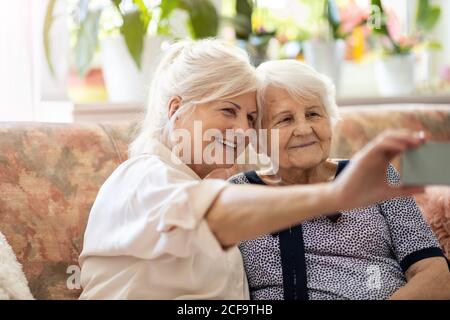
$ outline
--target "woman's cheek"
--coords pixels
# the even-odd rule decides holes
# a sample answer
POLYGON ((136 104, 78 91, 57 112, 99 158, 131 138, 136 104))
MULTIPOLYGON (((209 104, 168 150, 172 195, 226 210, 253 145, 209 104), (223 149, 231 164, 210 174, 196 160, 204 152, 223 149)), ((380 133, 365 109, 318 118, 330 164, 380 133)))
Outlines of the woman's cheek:
POLYGON ((323 119, 321 119, 321 120, 312 125, 313 129, 313 130, 316 134, 319 140, 323 142, 328 141, 331 139, 331 127, 327 120, 323 119))
POLYGON ((287 150, 288 146, 288 143, 292 135, 292 130, 286 129, 288 128, 280 128, 279 131, 279 145, 281 150, 287 150))
POLYGON ((321 125, 316 128, 316 132, 325 152, 329 152, 332 138, 332 131, 331 126, 327 120, 325 124, 325 121, 320 124, 321 125))

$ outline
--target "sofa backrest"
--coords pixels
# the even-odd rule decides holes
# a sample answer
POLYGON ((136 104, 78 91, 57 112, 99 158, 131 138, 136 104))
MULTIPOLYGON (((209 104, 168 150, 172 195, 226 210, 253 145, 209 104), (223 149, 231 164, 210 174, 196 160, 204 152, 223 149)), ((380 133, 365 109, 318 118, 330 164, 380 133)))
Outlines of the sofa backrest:
POLYGON ((127 144, 131 129, 129 124, 58 124, 36 123, 1 123, 0 128, 0 230, 7 238, 22 265, 34 297, 38 299, 46 299, 77 298, 81 291, 72 285, 67 286, 67 281, 71 275, 78 276, 78 256, 82 248, 83 236, 90 208, 101 185, 117 166, 127 158, 127 144))
MULTIPOLYGON (((430 140, 450 142, 450 105, 384 105, 376 106, 366 107, 346 107, 340 109, 341 119, 336 126, 332 145, 331 156, 339 158, 349 158, 371 140, 384 130, 393 129, 423 130, 430 140)), ((396 166, 398 166, 398 161, 395 162, 396 166)))
MULTIPOLYGON (((101 185, 117 166, 127 159, 127 147, 134 127, 131 123, 76 124, 20 123, 0 123, 0 230, 7 238, 22 265, 34 297, 38 299, 76 299, 82 290, 77 287, 76 279, 79 275, 78 256, 82 248, 83 236, 89 212, 101 185)), ((388 128, 408 128, 416 130, 424 130, 431 137, 438 140, 450 141, 450 106, 428 106, 419 110, 402 107, 373 109, 361 108, 342 108, 342 120, 336 127, 332 153, 338 158, 347 158, 380 132, 388 128)), ((450 249, 450 229, 439 240, 450 249)), ((450 224, 449 219, 444 223, 450 224)))

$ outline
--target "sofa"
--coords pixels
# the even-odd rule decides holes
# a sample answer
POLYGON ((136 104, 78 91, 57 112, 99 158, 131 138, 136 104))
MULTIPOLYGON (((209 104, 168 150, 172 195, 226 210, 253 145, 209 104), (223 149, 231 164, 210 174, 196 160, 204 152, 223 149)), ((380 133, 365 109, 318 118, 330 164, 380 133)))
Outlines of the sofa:
MULTIPOLYGON (((80 295, 78 257, 82 249, 84 232, 89 212, 100 186, 118 165, 127 159, 127 147, 133 133, 134 123, 125 122, 89 124, 77 123, 65 124, 0 122, 0 230, 9 242, 22 266, 32 293, 36 299, 75 299, 80 295)), ((394 105, 390 106, 352 107, 341 108, 342 119, 335 129, 332 147, 332 157, 348 158, 383 130, 391 128, 407 128, 415 130, 424 130, 430 139, 450 142, 450 105, 394 105)), ((446 255, 450 258, 450 187, 429 187, 426 193, 415 197, 425 217, 435 232, 446 255)), ((398 167, 398 158, 393 162, 398 167)))

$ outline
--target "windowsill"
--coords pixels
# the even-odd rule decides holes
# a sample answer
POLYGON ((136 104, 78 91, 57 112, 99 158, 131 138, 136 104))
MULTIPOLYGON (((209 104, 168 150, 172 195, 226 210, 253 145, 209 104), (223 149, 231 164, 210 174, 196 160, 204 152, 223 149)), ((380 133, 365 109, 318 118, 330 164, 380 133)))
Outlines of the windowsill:
MULTIPOLYGON (((75 104, 69 101, 58 101, 56 102, 42 102, 38 114, 37 121, 50 122, 105 122, 128 121, 136 121, 145 111, 145 106, 138 102, 122 103, 110 103, 106 102, 79 104, 75 104)), ((390 105, 395 104, 415 105, 424 104, 445 104, 450 105, 450 95, 415 95, 411 96, 375 97, 341 97, 337 99, 337 103, 340 107, 355 106, 390 105)))
POLYGON ((74 104, 73 116, 74 122, 88 122, 111 121, 132 121, 137 120, 140 115, 145 111, 144 106, 139 103, 116 103, 100 102, 102 103, 74 104))
POLYGON ((435 95, 419 95, 403 96, 383 97, 379 96, 373 97, 341 97, 337 99, 337 104, 340 106, 367 105, 386 104, 450 104, 450 94, 442 95, 437 94, 435 95))

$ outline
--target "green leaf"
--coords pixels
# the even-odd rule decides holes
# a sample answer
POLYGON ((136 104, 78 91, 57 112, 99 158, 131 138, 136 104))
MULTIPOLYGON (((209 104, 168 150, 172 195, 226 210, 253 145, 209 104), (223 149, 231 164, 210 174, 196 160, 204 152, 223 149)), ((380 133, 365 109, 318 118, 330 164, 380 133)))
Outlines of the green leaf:
POLYGON ((381 3, 381 0, 371 0, 371 5, 379 8, 379 12, 376 13, 380 14, 380 24, 379 28, 372 28, 373 32, 382 35, 386 35, 384 36, 390 37, 386 24, 387 17, 384 11, 383 7, 381 3))
POLYGON ((145 30, 147 30, 147 28, 152 16, 152 13, 145 4, 143 0, 133 0, 133 2, 137 7, 140 13, 140 17, 145 26, 145 30))
POLYGON ((425 32, 428 32, 432 30, 438 21, 440 17, 441 13, 441 9, 437 6, 431 6, 428 0, 419 0, 417 7, 416 20, 416 24, 418 28, 425 32))
POLYGON ((178 0, 162 0, 160 5, 161 13, 160 19, 162 20, 168 18, 174 9, 176 9, 180 4, 178 0))
POLYGON ((123 23, 120 29, 121 32, 124 37, 128 50, 134 61, 139 69, 141 68, 141 59, 142 53, 144 46, 144 40, 147 29, 147 26, 144 21, 142 21, 139 11, 134 11, 129 13, 122 15, 123 23))
POLYGON ((49 0, 46 11, 44 23, 43 32, 44 47, 46 60, 50 70, 52 76, 55 76, 54 68, 52 63, 51 56, 51 55, 50 33, 53 22, 53 13, 56 1, 57 0, 49 0))
POLYGON ((141 69, 141 58, 144 47, 144 40, 149 23, 152 17, 152 12, 148 8, 143 0, 133 0, 134 5, 136 6, 136 10, 130 12, 124 13, 120 10, 120 6, 121 0, 112 0, 122 17, 123 22, 120 31, 124 38, 128 51, 139 69, 141 69))
POLYGON ((339 26, 340 22, 340 18, 339 11, 337 4, 334 0, 327 0, 327 18, 331 26, 335 27, 339 26))
POLYGON ((112 1, 119 11, 120 11, 120 4, 122 0, 112 0, 112 1))
POLYGON ((382 0, 371 0, 371 5, 379 8, 379 12, 376 13, 380 15, 380 24, 379 28, 372 28, 372 31, 376 34, 380 35, 381 36, 385 36, 390 42, 392 46, 392 48, 388 49, 391 53, 396 54, 403 54, 407 53, 411 51, 411 47, 403 47, 398 44, 392 37, 388 30, 386 22, 387 22, 387 16, 384 11, 381 1, 382 0))
POLYGON ((236 7, 235 5, 236 11, 236 16, 242 17, 240 18, 244 20, 245 20, 247 29, 249 35, 252 31, 252 23, 253 5, 253 1, 251 0, 236 0, 236 7))
POLYGON ((157 31, 158 34, 171 35, 171 29, 170 25, 169 20, 168 20, 174 9, 179 8, 180 4, 178 0, 162 0, 159 6, 161 12, 158 24, 157 31))
POLYGON ((426 43, 426 47, 433 50, 441 50, 442 48, 442 47, 441 43, 440 43, 436 41, 429 41, 426 43))
POLYGON ((210 0, 181 0, 181 6, 185 8, 188 12, 190 17, 190 21, 194 38, 199 39, 216 36, 218 31, 218 24, 219 26, 218 16, 217 12, 214 6, 210 0))
POLYGON ((234 26, 235 26, 236 37, 239 39, 248 40, 252 32, 252 24, 253 4, 253 0, 236 0, 236 13, 234 26))
POLYGON ((250 19, 251 19, 253 11, 253 1, 251 0, 236 0, 236 7, 235 5, 236 10, 236 14, 240 14, 245 16, 250 19))
POLYGON ((423 28, 426 22, 428 10, 429 10, 429 4, 428 0, 419 0, 417 4, 416 21, 416 23, 419 28, 423 28))
POLYGON ((252 26, 251 22, 248 18, 247 16, 238 13, 235 17, 230 18, 231 21, 235 30, 237 40, 238 39, 248 40, 248 39, 252 32, 252 26))
POLYGON ((434 7, 430 9, 430 10, 425 23, 424 28, 425 31, 430 31, 434 28, 438 21, 440 17, 441 13, 441 9, 438 7, 434 7))
POLYGON ((99 21, 101 13, 100 9, 95 11, 89 11, 84 19, 81 23, 80 27, 77 33, 77 40, 75 46, 75 66, 77 71, 80 75, 84 76, 88 71, 98 43, 98 35, 99 21))
POLYGON ((339 10, 336 1, 332 0, 329 0, 325 1, 325 17, 331 29, 332 35, 334 39, 336 39, 340 38, 339 31, 340 23, 340 19, 339 10))

